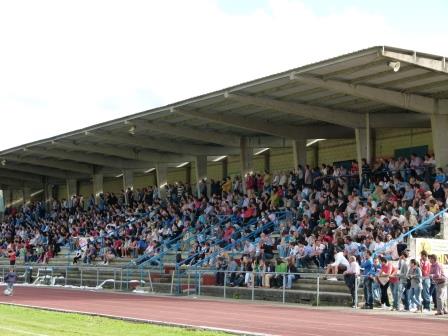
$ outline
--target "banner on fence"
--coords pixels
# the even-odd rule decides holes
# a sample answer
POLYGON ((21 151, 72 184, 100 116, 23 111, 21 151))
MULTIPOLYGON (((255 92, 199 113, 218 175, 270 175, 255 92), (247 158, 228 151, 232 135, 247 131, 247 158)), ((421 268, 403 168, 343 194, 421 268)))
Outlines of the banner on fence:
POLYGON ((415 238, 413 244, 411 244, 411 256, 419 260, 421 251, 425 250, 429 254, 427 255, 434 254, 438 257, 438 262, 444 266, 445 270, 448 270, 448 240, 440 239, 419 238, 415 238))

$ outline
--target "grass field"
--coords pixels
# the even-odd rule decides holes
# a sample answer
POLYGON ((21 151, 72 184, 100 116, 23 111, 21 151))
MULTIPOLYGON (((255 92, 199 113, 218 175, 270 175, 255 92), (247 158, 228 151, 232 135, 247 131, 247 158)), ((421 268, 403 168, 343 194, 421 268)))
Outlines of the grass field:
POLYGON ((106 318, 77 314, 63 313, 34 309, 5 305, 0 305, 0 336, 13 335, 58 336, 91 335, 105 335, 109 336, 120 335, 133 335, 137 336, 146 335, 181 336, 223 336, 228 334, 210 331, 192 330, 173 327, 169 327, 140 323, 136 323, 106 318))

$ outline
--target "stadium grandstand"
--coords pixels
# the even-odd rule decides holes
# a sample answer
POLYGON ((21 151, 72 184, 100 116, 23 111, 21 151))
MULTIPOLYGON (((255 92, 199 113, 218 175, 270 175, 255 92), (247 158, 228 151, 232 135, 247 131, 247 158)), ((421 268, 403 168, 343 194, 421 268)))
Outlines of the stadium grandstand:
POLYGON ((204 95, 20 146, 0 152, 0 183, 3 197, 0 254, 3 267, 9 264, 23 267, 23 282, 38 280, 25 266, 33 266, 43 274, 51 267, 52 282, 94 287, 111 279, 115 289, 138 289, 180 295, 189 293, 302 303, 346 305, 371 309, 376 304, 384 309, 446 313, 446 294, 442 273, 429 264, 425 251, 439 259, 432 264, 447 266, 446 251, 448 232, 445 212, 448 195, 448 65, 445 57, 385 46, 373 47, 237 85, 204 95), (423 262, 417 267, 410 258, 423 262))

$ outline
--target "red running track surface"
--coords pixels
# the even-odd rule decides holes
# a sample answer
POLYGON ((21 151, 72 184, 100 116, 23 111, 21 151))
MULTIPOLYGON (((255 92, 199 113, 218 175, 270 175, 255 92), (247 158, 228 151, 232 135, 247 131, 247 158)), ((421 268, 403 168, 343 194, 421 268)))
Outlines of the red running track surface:
POLYGON ((192 326, 217 328, 242 331, 248 333, 258 333, 271 335, 340 336, 350 335, 363 336, 371 335, 380 336, 396 336, 400 335, 413 336, 424 335, 428 336, 439 335, 448 335, 448 315, 438 318, 428 318, 415 314, 409 317, 373 312, 354 311, 343 308, 340 312, 334 309, 315 308, 301 308, 294 306, 286 306, 229 301, 198 300, 186 298, 167 297, 59 289, 54 289, 42 287, 16 287, 14 296, 10 297, 4 296, 0 298, 1 303, 9 303, 61 310, 75 311, 94 314, 161 322, 171 324, 184 324, 192 326))

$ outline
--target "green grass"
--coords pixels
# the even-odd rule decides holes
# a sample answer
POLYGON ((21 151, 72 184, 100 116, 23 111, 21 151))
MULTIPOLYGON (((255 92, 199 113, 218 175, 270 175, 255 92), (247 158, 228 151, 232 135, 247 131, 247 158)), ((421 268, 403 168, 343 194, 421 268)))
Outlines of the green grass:
POLYGON ((105 335, 109 336, 120 335, 129 335, 136 336, 145 335, 182 336, 223 336, 228 334, 210 331, 193 330, 181 328, 161 326, 143 323, 136 323, 106 318, 79 314, 63 313, 5 305, 0 305, 0 336, 18 335, 52 336, 105 335))

